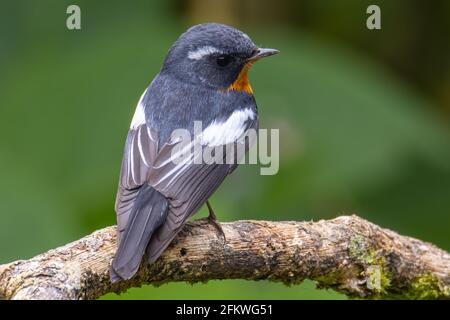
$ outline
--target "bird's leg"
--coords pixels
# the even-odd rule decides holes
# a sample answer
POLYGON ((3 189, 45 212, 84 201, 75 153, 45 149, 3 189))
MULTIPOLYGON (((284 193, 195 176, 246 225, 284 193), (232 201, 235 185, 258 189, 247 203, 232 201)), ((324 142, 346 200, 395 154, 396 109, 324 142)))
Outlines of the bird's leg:
POLYGON ((208 208, 209 214, 207 218, 212 225, 219 231, 224 239, 225 241, 226 239, 226 238, 223 230, 221 226, 217 221, 217 219, 213 209, 211 205, 207 199, 206 204, 208 208))
POLYGON ((209 214, 208 219, 212 220, 213 221, 217 221, 217 218, 211 205, 209 202, 209 200, 207 200, 206 203, 208 208, 209 214))

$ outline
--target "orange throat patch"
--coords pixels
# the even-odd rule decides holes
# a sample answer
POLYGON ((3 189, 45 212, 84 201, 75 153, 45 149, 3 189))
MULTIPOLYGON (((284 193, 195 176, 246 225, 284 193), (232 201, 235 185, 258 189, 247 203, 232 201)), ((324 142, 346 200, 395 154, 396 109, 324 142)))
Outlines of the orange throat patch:
POLYGON ((227 88, 226 87, 226 91, 230 91, 234 90, 248 93, 249 94, 253 94, 253 91, 248 79, 248 72, 252 64, 248 62, 244 66, 240 72, 236 80, 227 88))

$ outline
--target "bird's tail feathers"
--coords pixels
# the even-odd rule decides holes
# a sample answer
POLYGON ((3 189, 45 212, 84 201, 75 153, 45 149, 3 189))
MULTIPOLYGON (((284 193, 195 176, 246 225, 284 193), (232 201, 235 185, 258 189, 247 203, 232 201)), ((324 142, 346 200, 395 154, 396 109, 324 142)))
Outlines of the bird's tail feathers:
POLYGON ((137 272, 148 243, 152 235, 159 226, 163 223, 166 218, 168 210, 168 202, 166 198, 149 185, 144 185, 140 189, 119 245, 114 259, 112 265, 110 274, 112 282, 129 279, 137 272))

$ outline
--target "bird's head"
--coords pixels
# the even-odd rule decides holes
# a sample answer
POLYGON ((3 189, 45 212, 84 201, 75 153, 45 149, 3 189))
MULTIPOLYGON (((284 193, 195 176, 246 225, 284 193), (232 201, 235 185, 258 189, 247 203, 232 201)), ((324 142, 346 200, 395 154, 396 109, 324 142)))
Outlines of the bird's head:
POLYGON ((194 26, 181 35, 168 52, 162 68, 161 73, 169 74, 183 81, 199 85, 203 85, 225 91, 230 90, 237 90, 252 93, 252 90, 247 78, 247 73, 252 63, 264 57, 278 53, 278 50, 258 48, 246 34, 232 27, 220 24, 212 23, 207 23, 194 26))

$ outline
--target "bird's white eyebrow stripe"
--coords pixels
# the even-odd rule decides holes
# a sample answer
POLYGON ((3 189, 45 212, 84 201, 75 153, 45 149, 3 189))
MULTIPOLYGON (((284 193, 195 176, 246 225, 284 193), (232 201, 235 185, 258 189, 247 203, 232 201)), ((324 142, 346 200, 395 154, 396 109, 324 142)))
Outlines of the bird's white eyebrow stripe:
POLYGON ((210 46, 204 46, 202 47, 195 49, 197 50, 189 51, 188 54, 188 58, 194 60, 199 60, 205 56, 208 55, 215 53, 221 53, 222 51, 214 47, 210 46))
POLYGON ((245 33, 242 33, 242 36, 247 39, 251 41, 250 37, 245 33))

